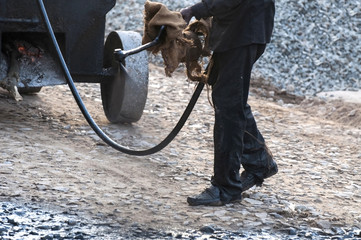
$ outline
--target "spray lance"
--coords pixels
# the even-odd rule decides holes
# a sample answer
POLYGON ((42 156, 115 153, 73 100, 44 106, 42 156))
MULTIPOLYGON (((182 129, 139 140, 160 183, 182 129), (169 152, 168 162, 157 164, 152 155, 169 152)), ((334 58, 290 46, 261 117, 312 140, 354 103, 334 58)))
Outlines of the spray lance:
MULTIPOLYGON (((100 138, 107 144, 118 151, 131 155, 140 156, 151 155, 163 149, 173 140, 183 127, 194 107, 204 87, 204 83, 199 82, 192 96, 189 103, 178 122, 171 132, 157 145, 151 148, 143 150, 138 150, 130 149, 119 144, 112 139, 100 129, 100 128, 96 123, 87 110, 79 94, 63 56, 48 17, 46 9, 42 0, 38 0, 38 5, 47 31, 54 47, 63 72, 65 76, 67 83, 75 99, 78 106, 89 125, 100 138)), ((126 57, 138 53, 147 49, 160 43, 160 40, 165 31, 166 26, 162 26, 157 37, 153 41, 134 49, 124 51, 120 49, 116 49, 114 53, 115 57, 119 62, 120 71, 124 74, 126 78, 130 78, 130 77, 122 63, 126 57)))

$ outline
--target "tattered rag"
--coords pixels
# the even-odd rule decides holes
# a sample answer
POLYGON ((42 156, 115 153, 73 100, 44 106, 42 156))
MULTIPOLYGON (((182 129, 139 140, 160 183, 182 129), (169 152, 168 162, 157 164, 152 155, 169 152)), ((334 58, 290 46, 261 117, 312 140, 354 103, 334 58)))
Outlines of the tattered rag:
POLYGON ((154 55, 161 51, 164 62, 166 75, 169 76, 176 70, 180 63, 186 63, 187 75, 190 80, 194 81, 207 82, 207 77, 202 68, 202 57, 211 55, 208 49, 208 37, 211 25, 210 20, 202 20, 194 22, 188 26, 179 12, 170 11, 165 5, 156 2, 146 1, 145 5, 144 20, 144 25, 143 44, 150 42, 156 38, 162 25, 166 26, 166 32, 165 37, 160 44, 149 49, 154 55), (203 36, 205 40, 202 43, 200 36, 203 36))

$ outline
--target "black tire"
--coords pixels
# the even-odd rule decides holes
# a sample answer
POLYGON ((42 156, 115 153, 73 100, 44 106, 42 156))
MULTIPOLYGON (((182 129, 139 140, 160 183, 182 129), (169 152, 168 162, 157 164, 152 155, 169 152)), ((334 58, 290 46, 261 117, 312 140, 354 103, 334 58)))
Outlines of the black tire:
POLYGON ((35 94, 40 92, 42 88, 43 87, 22 87, 18 88, 19 93, 22 94, 35 94))
POLYGON ((104 112, 108 120, 113 123, 117 123, 121 122, 126 123, 136 122, 141 118, 146 101, 148 90, 148 57, 146 52, 141 52, 137 54, 127 57, 123 64, 126 68, 126 72, 120 68, 119 63, 114 58, 114 49, 122 49, 127 50, 132 49, 141 45, 141 38, 140 34, 133 32, 121 32, 112 32, 107 38, 104 50, 104 67, 107 68, 112 67, 118 71, 113 77, 113 79, 109 81, 101 83, 101 93, 104 112))

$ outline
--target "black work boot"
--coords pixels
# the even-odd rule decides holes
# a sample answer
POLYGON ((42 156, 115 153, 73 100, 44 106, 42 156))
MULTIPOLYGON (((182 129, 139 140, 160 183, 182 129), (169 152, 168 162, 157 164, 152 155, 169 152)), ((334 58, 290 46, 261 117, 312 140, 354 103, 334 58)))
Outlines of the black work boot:
MULTIPOLYGON (((242 192, 247 190, 251 188, 256 185, 257 186, 261 187, 264 180, 259 178, 253 174, 246 171, 243 171, 241 174, 240 179, 242 186, 242 192)), ((277 164, 272 160, 272 165, 268 171, 263 175, 264 179, 267 178, 268 178, 274 175, 278 172, 277 164)))
POLYGON ((194 206, 202 205, 209 206, 220 206, 224 205, 220 198, 220 191, 218 187, 212 185, 212 186, 206 189, 201 193, 197 195, 190 197, 187 198, 187 201, 189 205, 194 206))
POLYGON ((260 180, 254 175, 253 174, 246 171, 243 171, 241 175, 240 180, 242 184, 242 191, 245 191, 251 188, 256 185, 258 186, 262 186, 262 182, 264 182, 260 180))

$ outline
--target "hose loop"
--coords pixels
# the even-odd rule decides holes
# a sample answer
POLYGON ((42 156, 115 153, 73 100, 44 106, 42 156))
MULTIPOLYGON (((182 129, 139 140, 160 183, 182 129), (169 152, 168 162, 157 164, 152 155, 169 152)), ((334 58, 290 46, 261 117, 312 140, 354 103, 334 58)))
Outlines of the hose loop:
POLYGON ((43 2, 43 0, 38 0, 38 5, 45 25, 54 47, 63 72, 67 81, 67 83, 73 95, 80 110, 90 126, 99 137, 107 144, 113 148, 117 150, 126 154, 137 156, 141 156, 150 155, 155 153, 161 150, 167 146, 177 135, 184 125, 193 109, 204 87, 204 83, 198 83, 198 84, 192 96, 190 101, 182 115, 180 119, 176 125, 166 138, 157 145, 151 148, 144 150, 136 150, 130 149, 121 145, 117 143, 113 140, 107 135, 103 132, 93 119, 87 110, 78 92, 71 75, 66 63, 62 54, 54 33, 53 29, 49 20, 47 12, 43 2))

